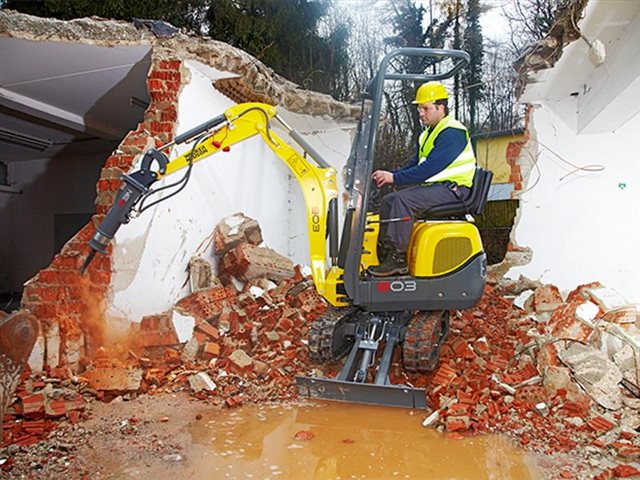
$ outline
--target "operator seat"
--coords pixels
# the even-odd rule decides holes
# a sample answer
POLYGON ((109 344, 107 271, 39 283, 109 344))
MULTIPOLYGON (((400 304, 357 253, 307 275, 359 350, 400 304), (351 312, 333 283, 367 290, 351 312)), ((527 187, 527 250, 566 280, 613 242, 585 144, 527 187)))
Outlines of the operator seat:
POLYGON ((481 167, 476 168, 469 198, 464 202, 460 199, 456 199, 450 202, 434 206, 428 209, 420 211, 415 214, 414 219, 423 221, 430 220, 457 219, 464 220, 467 214, 474 216, 481 214, 487 201, 490 186, 493 175, 492 172, 481 167))

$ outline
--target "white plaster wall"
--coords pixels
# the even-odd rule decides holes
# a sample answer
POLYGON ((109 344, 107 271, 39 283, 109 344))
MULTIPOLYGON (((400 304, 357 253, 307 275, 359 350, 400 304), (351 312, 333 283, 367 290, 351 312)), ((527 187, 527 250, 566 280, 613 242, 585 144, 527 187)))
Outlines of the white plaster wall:
MULTIPOLYGON (((302 264, 309 262, 303 195, 288 168, 257 136, 231 148, 229 153, 219 153, 195 164, 187 187, 176 196, 147 211, 120 229, 114 240, 113 271, 108 314, 113 319, 139 321, 143 316, 164 311, 189 292, 187 284, 187 267, 189 259, 197 254, 212 260, 212 246, 209 241, 215 225, 224 217, 240 211, 257 220, 262 228, 266 245, 302 264)), ((183 132, 219 114, 234 103, 211 86, 212 79, 225 77, 230 74, 216 71, 197 62, 188 62, 192 80, 183 90, 179 99, 178 133, 183 132)), ((279 111, 287 122, 304 134, 309 142, 340 172, 348 156, 354 125, 342 124, 328 118, 316 118, 279 111)), ((165 180, 173 182, 181 177, 183 169, 165 180)), ((182 146, 174 156, 190 147, 182 146)))
MULTIPOLYGON (((640 115, 635 116, 614 131, 595 134, 579 134, 555 113, 567 110, 571 105, 552 105, 544 102, 535 108, 532 117, 533 146, 538 148, 537 166, 533 168, 521 202, 519 218, 515 231, 515 241, 520 246, 533 249, 533 258, 530 264, 513 268, 507 273, 509 277, 516 278, 520 275, 554 284, 562 289, 569 290, 580 284, 597 281, 618 291, 630 302, 640 302, 640 170, 640 115), (598 172, 572 172, 575 168, 559 159, 558 155, 577 166, 600 165, 605 168, 598 172)), ((575 104, 575 100, 569 98, 563 101, 575 104)))

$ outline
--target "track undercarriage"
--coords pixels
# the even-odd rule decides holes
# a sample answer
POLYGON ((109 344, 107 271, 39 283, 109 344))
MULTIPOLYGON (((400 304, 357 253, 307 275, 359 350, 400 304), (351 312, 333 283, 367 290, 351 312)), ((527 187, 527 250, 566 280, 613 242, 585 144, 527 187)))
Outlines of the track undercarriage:
POLYGON ((335 362, 349 353, 343 368, 335 379, 302 377, 296 379, 301 394, 312 397, 353 402, 419 408, 426 407, 426 391, 404 385, 395 385, 390 382, 389 375, 394 349, 401 345, 404 366, 407 371, 424 373, 433 370, 437 364, 440 348, 449 332, 448 311, 390 312, 367 312, 356 307, 330 308, 327 313, 314 321, 310 328, 308 339, 309 355, 312 360, 321 363, 335 362), (383 350, 380 360, 375 362, 379 348, 383 350))

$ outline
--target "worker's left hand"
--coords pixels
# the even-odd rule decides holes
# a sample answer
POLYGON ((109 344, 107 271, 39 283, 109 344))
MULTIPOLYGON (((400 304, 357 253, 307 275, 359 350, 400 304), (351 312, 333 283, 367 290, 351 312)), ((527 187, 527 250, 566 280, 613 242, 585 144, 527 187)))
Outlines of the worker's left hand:
POLYGON ((388 184, 393 184, 394 182, 393 175, 390 171, 378 170, 373 173, 372 177, 376 184, 378 188, 388 184))

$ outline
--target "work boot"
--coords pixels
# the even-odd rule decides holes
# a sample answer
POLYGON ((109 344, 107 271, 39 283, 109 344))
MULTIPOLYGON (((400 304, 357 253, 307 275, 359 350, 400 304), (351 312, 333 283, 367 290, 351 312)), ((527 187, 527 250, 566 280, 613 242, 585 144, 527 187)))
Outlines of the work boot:
POLYGON ((393 250, 393 244, 386 240, 379 240, 377 244, 377 256, 379 264, 383 263, 389 254, 390 251, 393 250))
POLYGON ((392 248, 384 260, 380 265, 369 267, 368 272, 372 275, 378 277, 384 277, 396 275, 404 275, 408 274, 408 268, 406 260, 406 253, 393 248, 392 248))

